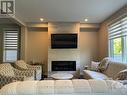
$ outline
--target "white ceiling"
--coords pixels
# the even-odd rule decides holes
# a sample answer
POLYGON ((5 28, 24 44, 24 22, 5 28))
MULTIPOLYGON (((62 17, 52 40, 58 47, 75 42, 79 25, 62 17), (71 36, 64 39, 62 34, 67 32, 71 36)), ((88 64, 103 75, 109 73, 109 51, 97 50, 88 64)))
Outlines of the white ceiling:
POLYGON ((115 12, 127 4, 127 0, 15 0, 16 2, 16 13, 22 17, 25 22, 40 22, 39 18, 41 17, 45 19, 46 22, 51 21, 56 21, 73 22, 83 22, 84 18, 88 18, 89 19, 89 23, 99 23, 103 21, 115 12))

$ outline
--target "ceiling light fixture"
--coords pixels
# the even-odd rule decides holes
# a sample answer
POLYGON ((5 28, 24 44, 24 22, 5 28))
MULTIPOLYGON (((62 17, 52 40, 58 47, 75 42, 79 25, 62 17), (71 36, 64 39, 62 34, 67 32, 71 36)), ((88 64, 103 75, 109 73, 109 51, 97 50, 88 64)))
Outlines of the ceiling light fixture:
POLYGON ((45 20, 42 18, 40 18, 40 21, 43 22, 45 20))
POLYGON ((89 19, 84 19, 85 22, 89 21, 87 20, 89 19))

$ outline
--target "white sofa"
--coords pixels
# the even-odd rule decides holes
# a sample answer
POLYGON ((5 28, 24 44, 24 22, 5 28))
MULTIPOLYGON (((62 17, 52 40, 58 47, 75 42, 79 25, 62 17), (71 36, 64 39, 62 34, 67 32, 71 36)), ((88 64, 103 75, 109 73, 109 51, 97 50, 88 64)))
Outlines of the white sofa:
MULTIPOLYGON (((126 69, 126 72, 127 73, 127 68, 127 64, 125 64, 118 62, 113 61, 109 59, 108 60, 108 64, 107 69, 103 72, 102 73, 100 72, 88 69, 89 70, 83 70, 85 80, 86 79, 97 79, 101 80, 108 79, 116 79, 119 72, 126 69)), ((127 74, 126 73, 126 79, 127 78, 127 74)))
POLYGON ((11 83, 7 85, 4 86, 0 91, 0 95, 126 95, 127 91, 127 87, 122 84, 118 82, 111 80, 89 80, 79 79, 76 79, 72 80, 51 80, 35 81, 31 81, 17 82, 11 83))

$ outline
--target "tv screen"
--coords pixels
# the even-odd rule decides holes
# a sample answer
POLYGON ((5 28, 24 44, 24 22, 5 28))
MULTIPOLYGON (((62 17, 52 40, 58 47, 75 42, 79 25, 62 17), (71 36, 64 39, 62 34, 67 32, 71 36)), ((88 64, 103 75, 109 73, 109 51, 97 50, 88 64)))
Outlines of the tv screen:
POLYGON ((77 34, 51 34, 51 48, 54 49, 68 49, 71 48, 69 49, 73 48, 77 48, 77 34))

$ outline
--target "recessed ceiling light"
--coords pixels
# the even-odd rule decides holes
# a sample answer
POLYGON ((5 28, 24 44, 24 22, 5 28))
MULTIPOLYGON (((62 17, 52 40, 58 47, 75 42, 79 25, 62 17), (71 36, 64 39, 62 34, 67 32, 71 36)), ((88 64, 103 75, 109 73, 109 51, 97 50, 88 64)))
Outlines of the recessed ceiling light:
POLYGON ((40 18, 41 23, 43 21, 45 20, 42 18, 40 18))
POLYGON ((84 19, 85 22, 89 21, 87 20, 89 19, 84 19))

